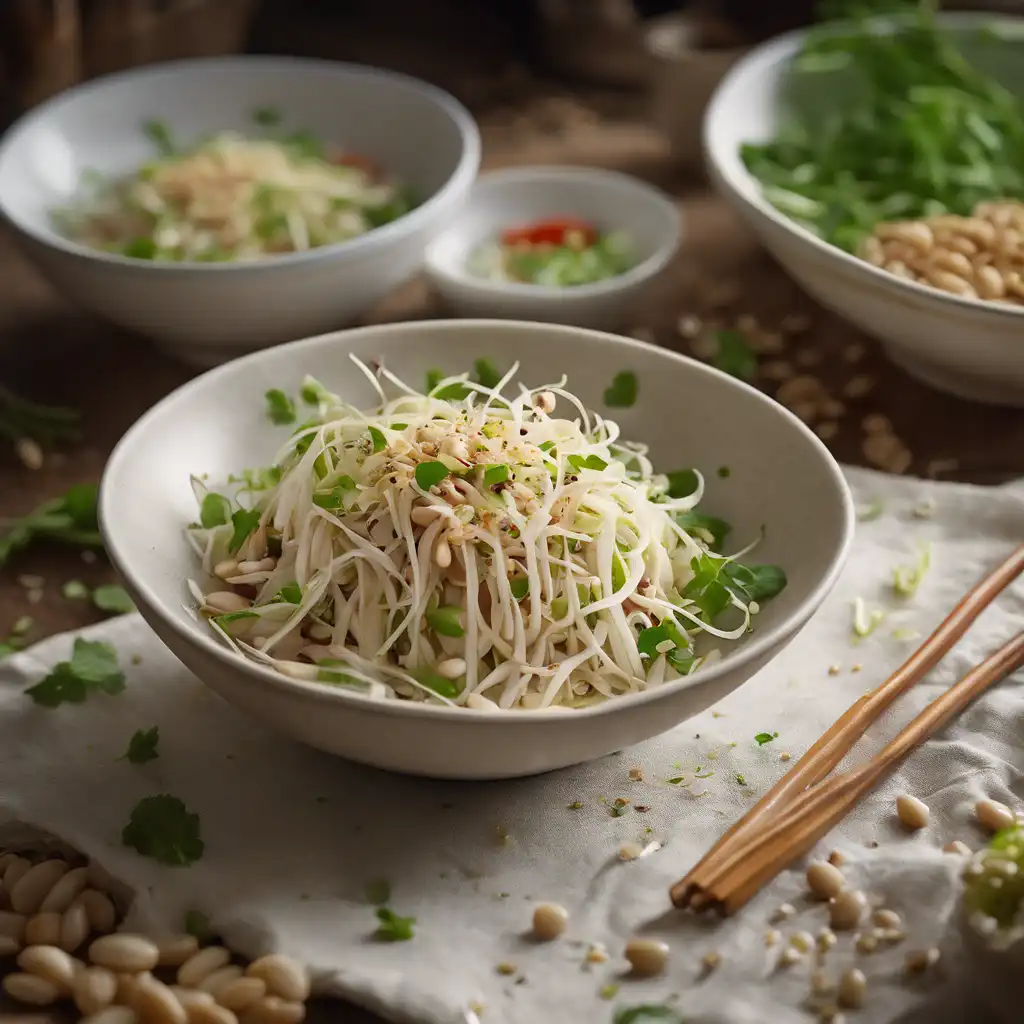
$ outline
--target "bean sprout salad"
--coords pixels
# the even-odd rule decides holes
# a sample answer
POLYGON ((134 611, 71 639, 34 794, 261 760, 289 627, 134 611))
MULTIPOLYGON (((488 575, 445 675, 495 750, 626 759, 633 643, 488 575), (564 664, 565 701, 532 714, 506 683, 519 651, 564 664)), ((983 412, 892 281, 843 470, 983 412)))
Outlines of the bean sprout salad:
MULTIPOLYGON (((370 696, 488 710, 578 708, 647 689, 692 674, 750 631, 760 605, 787 585, 779 567, 747 564, 719 553, 730 526, 697 510, 705 485, 697 470, 656 474, 642 445, 621 440, 617 424, 587 410, 562 380, 539 388, 512 387, 519 365, 501 375, 488 360, 478 360, 476 376, 435 374, 421 393, 378 364, 372 368, 353 358, 380 398, 371 411, 351 407, 313 378, 305 378, 300 398, 312 415, 292 432, 269 467, 232 477, 215 491, 206 479, 192 478, 200 516, 186 531, 206 575, 205 582, 189 581, 191 593, 216 634, 235 651, 295 679, 358 690, 370 696)), ((266 395, 272 421, 295 424, 299 404, 277 388, 266 395)))
POLYGON ((259 260, 346 241, 401 217, 415 206, 410 193, 362 156, 330 148, 307 132, 280 133, 272 130, 281 116, 266 108, 253 116, 269 134, 254 139, 234 132, 221 132, 186 149, 175 144, 166 125, 150 121, 144 128, 160 155, 120 181, 91 176, 74 205, 54 213, 55 224, 67 237, 89 247, 137 259, 171 262, 218 262, 259 260))

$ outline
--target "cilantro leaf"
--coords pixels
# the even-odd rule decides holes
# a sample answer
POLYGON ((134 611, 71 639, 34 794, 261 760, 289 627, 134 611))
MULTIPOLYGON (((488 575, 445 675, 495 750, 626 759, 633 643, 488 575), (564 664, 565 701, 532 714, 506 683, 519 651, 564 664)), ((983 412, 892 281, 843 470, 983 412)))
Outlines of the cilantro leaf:
POLYGON ((435 369, 428 369, 426 373, 426 391, 428 394, 434 390, 446 376, 443 370, 435 369))
POLYGON ((265 394, 268 416, 275 425, 286 425, 296 422, 296 411, 294 402, 281 389, 270 389, 265 394))
POLYGON ((455 382, 442 387, 431 395, 434 398, 447 401, 460 401, 465 399, 469 394, 471 389, 459 382, 455 382))
POLYGON ((131 737, 127 750, 118 760, 125 760, 133 764, 143 764, 158 758, 159 728, 155 726, 147 730, 137 730, 131 737))
POLYGON ((222 495, 209 491, 204 497, 200 507, 200 523, 203 528, 210 529, 227 523, 231 516, 231 505, 229 500, 222 495))
POLYGON ((778 732, 769 733, 767 732, 762 732, 755 735, 754 739, 758 746, 763 746, 771 742, 779 736, 778 732))
POLYGON ((87 698, 87 685, 71 671, 69 662, 61 662, 40 682, 26 689, 25 694, 42 707, 55 708, 64 703, 81 703, 87 698))
POLYGON ((686 1024, 685 1020, 676 1009, 665 1004, 647 1004, 637 1006, 620 1008, 615 1014, 612 1024, 652 1024, 652 1022, 663 1022, 663 1024, 686 1024))
POLYGON ((478 383, 487 388, 495 388, 500 382, 502 375, 493 362, 486 358, 476 359, 474 365, 475 375, 478 383))
POLYGON ((731 595, 729 589, 721 582, 719 577, 726 560, 713 557, 705 554, 691 560, 691 567, 695 576, 684 588, 683 597, 694 601, 708 622, 727 608, 731 603, 731 595))
POLYGON ((679 526, 688 532, 699 531, 705 532, 711 536, 711 543, 716 550, 720 549, 731 530, 730 524, 720 519, 696 511, 692 510, 676 515, 676 521, 679 526))
POLYGON ((118 664, 116 652, 112 646, 103 642, 88 641, 80 637, 75 639, 71 659, 57 664, 45 678, 24 691, 33 701, 45 707, 53 708, 65 703, 82 703, 91 690, 99 690, 115 696, 125 688, 124 675, 118 664))
POLYGON ((736 562, 727 562, 722 569, 722 575, 726 580, 726 585, 742 600, 748 603, 752 601, 762 602, 778 595, 786 586, 788 581, 785 573, 780 567, 768 565, 746 565, 736 562))
POLYGON ((44 502, 24 516, 9 523, 0 538, 0 566, 14 553, 26 547, 37 539, 50 540, 87 547, 102 547, 102 538, 99 532, 97 514, 97 486, 91 484, 73 485, 64 495, 44 502))
POLYGON ((124 588, 116 584, 108 584, 97 587, 92 594, 92 600, 98 610, 111 614, 126 614, 136 611, 134 603, 124 588))
POLYGON ((699 479, 697 473, 692 469, 683 469, 666 474, 668 479, 668 495, 672 498, 686 498, 695 492, 699 485, 699 479))
POLYGON ((630 371, 622 371, 615 375, 610 386, 604 392, 603 399, 606 406, 613 408, 624 408, 634 406, 638 396, 638 383, 636 375, 630 371))
POLYGON ((425 491, 438 484, 448 476, 450 471, 444 463, 436 461, 418 463, 414 474, 417 485, 425 491))
POLYGON ((415 917, 400 917, 387 907, 378 907, 376 914, 379 923, 374 935, 377 940, 390 942, 405 941, 411 940, 414 936, 415 917))
POLYGON ((228 546, 229 553, 233 554, 237 553, 247 538, 258 527, 261 517, 259 509, 238 509, 232 515, 231 520, 234 530, 228 546))
POLYGON ((734 330, 722 330, 715 333, 716 351, 713 360, 715 367, 730 375, 746 381, 753 380, 757 371, 757 358, 742 333, 734 330))
POLYGON ((179 798, 166 794, 145 797, 133 808, 129 821, 122 831, 122 842, 140 854, 171 866, 189 866, 203 856, 204 843, 201 837, 199 815, 190 812, 179 798))
POLYGON ((170 156, 174 154, 175 149, 169 129, 163 121, 153 119, 143 123, 143 132, 163 156, 170 156))
POLYGON ((665 624, 642 629, 637 638, 637 647, 640 654, 654 660, 659 654, 657 649, 658 645, 670 639, 668 630, 665 624))

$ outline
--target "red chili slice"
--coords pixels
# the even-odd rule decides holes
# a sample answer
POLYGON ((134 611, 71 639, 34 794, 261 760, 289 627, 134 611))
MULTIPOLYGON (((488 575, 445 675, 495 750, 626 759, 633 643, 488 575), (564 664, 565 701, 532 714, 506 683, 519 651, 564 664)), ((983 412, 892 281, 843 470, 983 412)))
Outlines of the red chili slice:
POLYGON ((544 244, 561 245, 565 243, 566 234, 578 232, 584 236, 586 246, 593 245, 597 240, 598 234, 595 228, 587 222, 573 218, 552 218, 521 227, 508 229, 502 233, 501 240, 504 245, 514 245, 525 242, 532 245, 544 244))

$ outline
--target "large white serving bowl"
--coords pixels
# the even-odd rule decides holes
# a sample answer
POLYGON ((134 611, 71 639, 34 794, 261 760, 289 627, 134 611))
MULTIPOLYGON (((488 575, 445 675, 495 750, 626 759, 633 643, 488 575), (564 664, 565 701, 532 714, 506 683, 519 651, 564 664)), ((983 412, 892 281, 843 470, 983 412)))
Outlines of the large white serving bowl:
POLYGON ((165 398, 130 428, 109 459, 101 486, 100 519, 108 553, 148 624, 197 676, 235 706, 303 742, 373 766, 426 776, 479 779, 523 776, 593 759, 665 731, 718 701, 764 666, 802 627, 832 587, 846 558, 854 529, 853 501, 839 468, 821 442, 793 415, 744 383, 680 355, 630 339, 562 326, 518 322, 461 320, 392 324, 339 332, 268 349, 205 373, 165 398), (185 580, 199 571, 183 530, 197 515, 189 474, 209 474, 211 481, 270 462, 288 432, 267 422, 263 394, 274 386, 294 393, 307 372, 357 406, 370 407, 377 401, 365 377, 354 368, 349 355, 382 362, 417 387, 433 366, 455 374, 485 356, 506 367, 518 359, 521 380, 537 386, 569 374, 569 385, 589 406, 620 421, 624 437, 649 443, 655 464, 667 470, 692 466, 707 470, 707 496, 701 507, 732 522, 737 544, 765 535, 751 561, 779 564, 786 570, 790 584, 756 617, 757 628, 721 661, 686 679, 583 710, 486 712, 371 699, 322 685, 298 682, 242 658, 216 641, 207 624, 197 620, 185 580), (639 380, 639 399, 631 408, 609 410, 602 395, 615 374, 631 369, 639 380))
MULTIPOLYGON (((746 169, 739 150, 744 143, 770 141, 794 104, 817 115, 840 108, 849 96, 850 81, 840 73, 817 75, 812 89, 788 71, 793 58, 801 48, 807 31, 799 30, 766 42, 737 63, 722 82, 707 109, 704 122, 705 157, 712 181, 755 231, 766 248, 819 303, 845 317, 880 340, 893 361, 930 385, 969 399, 1024 406, 1024 307, 966 299, 893 276, 823 241, 775 209, 763 196, 759 183, 746 169)), ((939 14, 942 25, 955 35, 966 58, 1024 96, 1024 62, 1021 43, 979 30, 1001 20, 1019 29, 1021 20, 974 13, 939 14)))
POLYGON ((676 254, 682 235, 682 219, 674 201, 660 190, 630 175, 596 168, 536 166, 494 171, 479 176, 463 212, 430 246, 426 255, 426 273, 452 313, 468 317, 490 317, 549 322, 606 330, 619 330, 628 324, 649 287, 676 254), (589 222, 604 232, 620 232, 632 247, 635 263, 627 272, 608 279, 569 288, 479 278, 466 269, 471 255, 479 246, 497 239, 503 230, 557 217, 573 217, 589 222))
POLYGON ((195 365, 208 366, 267 345, 350 324, 371 305, 420 269, 427 244, 460 211, 476 175, 480 157, 480 136, 473 118, 455 99, 435 87, 406 76, 353 65, 309 59, 244 56, 165 63, 102 78, 72 89, 27 113, 0 141, 0 213, 13 226, 29 256, 56 287, 80 304, 125 327, 150 336, 171 353, 195 365), (253 263, 156 263, 100 252, 68 241, 52 226, 52 212, 72 199, 86 169, 114 177, 131 173, 155 155, 141 128, 145 120, 164 120, 175 139, 187 144, 217 130, 253 131, 253 111, 262 106, 279 110, 287 128, 308 130, 326 142, 371 158, 417 191, 424 202, 404 217, 350 241, 253 263))

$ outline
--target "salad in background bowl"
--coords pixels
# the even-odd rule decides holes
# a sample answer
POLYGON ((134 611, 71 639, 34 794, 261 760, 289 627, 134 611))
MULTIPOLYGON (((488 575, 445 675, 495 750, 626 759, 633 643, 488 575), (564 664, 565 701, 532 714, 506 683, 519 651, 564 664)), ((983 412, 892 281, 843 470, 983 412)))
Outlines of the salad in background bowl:
POLYGON ((565 167, 533 167, 493 172, 482 175, 473 189, 464 212, 429 248, 426 260, 427 275, 451 311, 459 315, 546 321, 605 329, 620 329, 628 325, 632 312, 676 252, 682 237, 682 222, 675 202, 661 191, 626 174, 596 169, 565 167))

